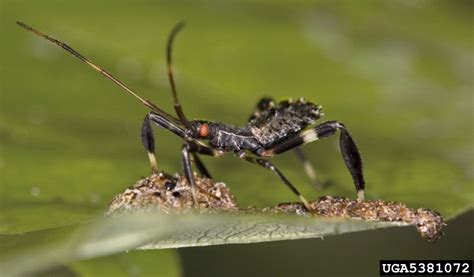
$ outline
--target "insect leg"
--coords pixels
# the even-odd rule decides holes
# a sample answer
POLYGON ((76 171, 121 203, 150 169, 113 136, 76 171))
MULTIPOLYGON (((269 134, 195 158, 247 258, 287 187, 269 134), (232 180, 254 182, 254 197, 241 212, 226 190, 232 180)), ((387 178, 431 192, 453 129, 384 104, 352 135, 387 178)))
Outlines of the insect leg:
POLYGON ((179 125, 174 122, 169 120, 165 117, 160 114, 153 112, 149 112, 147 115, 148 119, 155 124, 161 127, 170 131, 184 139, 185 137, 185 131, 183 127, 179 125))
MULTIPOLYGON (((196 208, 198 204, 196 193, 196 186, 193 172, 191 163, 190 154, 194 155, 198 153, 211 156, 219 156, 223 154, 209 147, 202 145, 196 143, 192 141, 186 141, 182 148, 182 163, 184 174, 187 180, 190 185, 193 199, 196 208)), ((198 166, 199 169, 199 165, 198 166)))
MULTIPOLYGON (((142 126, 142 142, 148 152, 148 156, 152 167, 152 171, 158 170, 156 164, 156 159, 154 153, 154 142, 153 131, 151 127, 151 122, 174 133, 183 138, 185 137, 183 127, 179 126, 168 120, 159 114, 153 112, 149 112, 146 116, 142 126)), ((200 159, 197 154, 193 153, 193 159, 200 173, 207 178, 211 178, 211 176, 200 159)), ((194 148, 201 148, 205 146, 197 146, 194 148)), ((212 148, 211 151, 208 148, 207 152, 211 152, 212 154, 212 148)), ((190 142, 190 144, 197 144, 194 142, 190 142)), ((205 152, 205 150, 201 150, 205 152)))
POLYGON ((262 111, 268 110, 274 106, 275 104, 273 99, 269 97, 262 97, 258 102, 256 106, 256 111, 249 117, 248 121, 254 120, 260 117, 262 111))
POLYGON ((151 124, 149 114, 147 114, 143 122, 141 130, 141 137, 142 143, 147 151, 148 156, 150 163, 152 171, 152 173, 158 173, 158 169, 156 159, 155 152, 154 154, 155 149, 155 145, 152 127, 151 124))
MULTIPOLYGON (((304 169, 306 174, 310 180, 311 184, 313 184, 318 190, 322 190, 322 185, 318 182, 316 178, 316 174, 313 166, 309 160, 305 156, 303 151, 300 147, 296 147, 294 150, 298 160, 302 162, 304 169)), ((270 97, 262 97, 258 102, 256 106, 256 111, 249 117, 249 121, 256 120, 261 116, 262 116, 261 112, 266 111, 272 108, 275 104, 274 99, 270 97)))
POLYGON ((239 155, 239 157, 251 163, 259 165, 266 169, 270 170, 271 171, 277 175, 282 181, 300 200, 306 208, 310 211, 312 210, 309 204, 309 203, 296 188, 283 174, 283 173, 270 162, 264 159, 245 156, 243 155, 239 155))
POLYGON ((199 157, 198 154, 194 153, 192 153, 193 159, 196 166, 201 175, 205 176, 207 178, 212 179, 212 177, 207 169, 199 157))
POLYGON ((338 129, 340 132, 340 147, 345 164, 352 176, 357 192, 359 199, 364 199, 364 193, 365 183, 362 168, 362 160, 357 147, 353 139, 350 135, 346 127, 342 123, 335 121, 327 121, 309 130, 303 132, 298 135, 299 136, 293 137, 265 150, 261 155, 264 156, 272 156, 284 152, 300 145, 331 136, 335 134, 338 129))
POLYGON ((310 180, 312 184, 316 187, 317 190, 322 190, 322 184, 318 181, 316 177, 316 173, 313 166, 302 150, 301 147, 296 147, 295 146, 294 151, 299 161, 301 161, 303 165, 306 174, 310 180))
POLYGON ((198 207, 198 202, 196 192, 196 186, 195 182, 194 175, 192 168, 190 156, 190 145, 187 143, 185 143, 182 148, 182 165, 184 173, 185 176, 187 180, 191 187, 191 191, 193 199, 194 205, 196 207, 198 207))

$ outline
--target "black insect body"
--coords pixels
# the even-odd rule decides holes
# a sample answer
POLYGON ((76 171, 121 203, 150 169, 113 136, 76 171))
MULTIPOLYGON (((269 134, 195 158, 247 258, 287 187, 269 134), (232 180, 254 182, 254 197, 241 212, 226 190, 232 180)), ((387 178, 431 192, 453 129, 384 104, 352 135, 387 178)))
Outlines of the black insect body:
POLYGON ((248 127, 242 127, 230 126, 220 122, 215 122, 200 120, 194 120, 190 122, 192 127, 189 135, 193 138, 207 140, 209 141, 209 145, 221 152, 226 152, 246 150, 254 151, 258 149, 260 146, 258 142, 248 127))
POLYGON ((215 122, 199 120, 191 121, 192 131, 189 135, 194 138, 209 140, 209 144, 216 149, 222 151, 227 152, 231 151, 238 152, 242 150, 247 150, 259 156, 267 156, 264 149, 277 145, 283 140, 296 136, 299 132, 315 122, 321 115, 320 111, 321 107, 301 99, 297 101, 283 101, 275 105, 273 100, 264 97, 260 102, 270 101, 268 107, 264 110, 254 113, 247 124, 241 127, 230 126, 220 122, 215 122))
POLYGON ((255 113, 248 122, 247 126, 255 137, 264 148, 271 147, 292 136, 297 135, 300 131, 313 124, 321 117, 321 106, 316 105, 301 98, 299 101, 293 101, 287 100, 279 103, 275 106, 274 101, 268 98, 265 98, 259 102, 267 102, 267 105, 257 105, 263 108, 260 112, 255 113))
POLYGON ((362 161, 355 143, 345 126, 341 123, 336 121, 328 121, 318 125, 314 124, 323 114, 320 106, 301 99, 294 101, 289 100, 276 103, 271 98, 264 98, 257 105, 257 111, 252 115, 247 123, 241 127, 231 126, 223 123, 201 120, 188 121, 184 114, 179 101, 173 76, 171 55, 172 45, 175 36, 184 25, 181 23, 175 26, 168 39, 167 50, 168 75, 171 87, 177 119, 151 102, 141 97, 107 71, 97 66, 66 44, 39 31, 21 22, 16 22, 19 26, 44 38, 61 47, 93 68, 139 100, 152 111, 146 115, 142 128, 142 141, 148 153, 153 173, 158 171, 154 151, 154 139, 151 123, 170 131, 182 138, 184 142, 182 149, 182 163, 185 176, 192 187, 193 197, 197 205, 194 177, 191 162, 193 161, 200 173, 206 177, 212 178, 197 154, 219 157, 227 152, 233 152, 241 159, 261 166, 274 172, 299 198, 307 209, 311 209, 307 201, 287 178, 271 162, 262 158, 273 156, 284 152, 293 148, 301 161, 310 179, 315 179, 314 170, 298 146, 333 135, 340 130, 340 147, 344 161, 354 181, 359 199, 364 199, 364 180, 362 170, 362 161))

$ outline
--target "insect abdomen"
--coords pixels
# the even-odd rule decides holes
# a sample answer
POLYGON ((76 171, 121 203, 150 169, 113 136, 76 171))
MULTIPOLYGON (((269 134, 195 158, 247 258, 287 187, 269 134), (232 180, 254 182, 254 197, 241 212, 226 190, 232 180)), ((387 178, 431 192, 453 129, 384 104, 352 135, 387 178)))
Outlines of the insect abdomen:
POLYGON ((281 139, 287 138, 298 133, 303 129, 312 124, 322 115, 321 110, 321 106, 300 99, 297 101, 283 101, 272 107, 267 110, 261 111, 259 116, 251 120, 248 124, 249 127, 256 140, 265 147, 269 147, 280 142, 281 139))

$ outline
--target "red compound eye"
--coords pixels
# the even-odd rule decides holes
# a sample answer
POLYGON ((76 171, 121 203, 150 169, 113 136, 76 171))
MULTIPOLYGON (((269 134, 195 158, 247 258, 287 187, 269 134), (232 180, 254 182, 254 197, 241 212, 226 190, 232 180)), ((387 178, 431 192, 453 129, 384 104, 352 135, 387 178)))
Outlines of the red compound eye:
POLYGON ((209 126, 205 123, 201 125, 199 131, 199 135, 202 137, 207 137, 209 133, 209 126))

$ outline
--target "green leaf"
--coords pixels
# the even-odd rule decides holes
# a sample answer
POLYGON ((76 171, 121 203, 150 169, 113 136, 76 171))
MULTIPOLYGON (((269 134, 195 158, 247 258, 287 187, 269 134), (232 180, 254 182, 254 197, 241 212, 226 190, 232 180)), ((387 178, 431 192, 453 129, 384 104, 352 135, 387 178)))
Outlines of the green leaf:
MULTIPOLYGON (((73 226, 33 232, 21 235, 5 235, 1 237, 1 247, 2 259, 0 265, 6 275, 17 275, 46 269, 70 262, 113 254, 137 248, 144 249, 156 249, 238 243, 247 243, 320 237, 371 229, 407 225, 402 223, 372 222, 357 220, 279 216, 214 214, 186 215, 137 214, 113 218, 99 219, 84 226, 73 226)), ((159 266, 167 265, 164 261, 159 266)))

